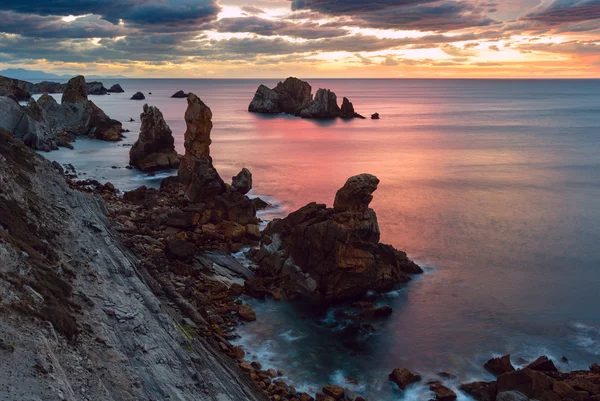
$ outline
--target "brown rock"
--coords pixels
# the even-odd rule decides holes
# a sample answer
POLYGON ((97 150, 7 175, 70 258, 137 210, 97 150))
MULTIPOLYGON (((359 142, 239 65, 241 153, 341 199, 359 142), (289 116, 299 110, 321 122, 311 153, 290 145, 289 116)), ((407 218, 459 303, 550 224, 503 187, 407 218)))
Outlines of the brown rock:
POLYGON ((239 346, 235 346, 231 348, 230 352, 232 356, 236 359, 240 361, 244 359, 245 355, 245 351, 240 347, 239 346))
POLYGON ((316 401, 336 401, 336 399, 330 396, 320 392, 319 392, 317 393, 316 394, 316 401))
POLYGON ((510 359, 510 355, 506 355, 497 358, 493 358, 489 360, 484 364, 484 368, 494 375, 499 376, 506 373, 514 371, 515 369, 511 363, 510 359))
POLYGON ((555 381, 553 385, 552 390, 562 398, 567 398, 572 399, 574 400, 578 398, 578 394, 576 390, 575 390, 570 386, 567 383, 559 381, 555 381))
POLYGON ((141 128, 139 137, 130 150, 130 164, 145 172, 155 171, 179 167, 179 159, 174 146, 174 139, 171 130, 165 121, 163 116, 159 109, 156 107, 145 104, 143 108, 143 112, 140 116, 141 120, 141 128))
POLYGON ((179 239, 174 239, 167 242, 166 251, 167 255, 173 259, 182 260, 189 260, 195 255, 199 253, 199 249, 193 245, 179 239))
POLYGON ((132 202, 138 202, 143 201, 147 193, 148 189, 146 186, 143 186, 131 191, 125 192, 123 198, 125 201, 132 202))
POLYGON ((435 383, 430 385, 430 390, 434 392, 436 397, 435 399, 439 401, 452 401, 456 400, 457 396, 455 392, 440 383, 435 383))
POLYGON ((256 314, 254 310, 248 305, 240 305, 237 312, 238 316, 242 319, 246 321, 255 321, 256 319, 256 314))
POLYGON ((421 375, 414 374, 405 368, 397 368, 389 375, 389 379, 398 385, 400 389, 405 390, 408 385, 421 381, 421 375))
POLYGON ((527 368, 538 371, 547 372, 557 372, 558 370, 555 366, 553 362, 545 356, 541 356, 533 362, 527 366, 527 368))
POLYGON ((69 80, 66 88, 62 96, 61 103, 80 103, 84 102, 88 100, 88 94, 86 82, 83 76, 79 75, 69 80))
POLYGON ((583 378, 579 377, 571 378, 564 382, 575 389, 579 389, 587 392, 593 395, 600 395, 600 386, 593 383, 583 378))
POLYGON ((375 176, 368 174, 363 174, 349 178, 345 184, 336 194, 334 205, 334 210, 341 212, 365 212, 369 210, 369 205, 373 198, 373 193, 377 188, 379 181, 375 176))
POLYGON ((599 363, 594 363, 589 367, 590 372, 597 374, 600 374, 600 365, 597 364, 599 363))
POLYGON ((470 395, 478 401, 493 401, 496 399, 497 391, 497 386, 496 382, 473 382, 460 385, 460 390, 470 395))
POLYGON ((332 397, 337 400, 340 400, 344 398, 344 390, 342 387, 335 385, 331 384, 327 385, 322 389, 323 393, 324 393, 332 397))
POLYGON ((252 188, 252 173, 248 169, 244 168, 234 177, 232 177, 232 184, 231 186, 233 190, 244 195, 248 193, 252 188))
POLYGON ((500 376, 497 381, 498 388, 498 392, 517 391, 522 393, 528 397, 540 400, 543 398, 553 398, 548 396, 547 392, 551 391, 555 380, 551 378, 543 373, 526 368, 521 370, 507 373, 500 376))

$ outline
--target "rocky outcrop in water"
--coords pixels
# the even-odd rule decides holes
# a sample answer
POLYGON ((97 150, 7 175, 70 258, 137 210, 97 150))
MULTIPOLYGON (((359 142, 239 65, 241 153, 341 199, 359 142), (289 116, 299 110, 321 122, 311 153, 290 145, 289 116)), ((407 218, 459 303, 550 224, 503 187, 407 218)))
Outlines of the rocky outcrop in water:
POLYGON ((365 119, 365 117, 355 112, 353 104, 345 97, 343 99, 342 107, 341 105, 340 117, 344 119, 349 119, 356 118, 365 119))
POLYGON ((30 83, 23 81, 2 76, 0 76, 0 96, 5 96, 10 97, 17 101, 25 101, 30 99, 32 95, 28 91, 30 83))
POLYGON ((311 203, 292 213, 287 218, 273 220, 262 233, 260 250, 250 252, 251 256, 259 265, 259 275, 263 277, 268 286, 278 288, 287 294, 301 293, 326 302, 334 302, 359 298, 369 291, 383 291, 391 289, 394 284, 409 281, 412 274, 418 274, 423 271, 403 253, 388 245, 379 243, 380 235, 376 214, 368 206, 380 180, 370 174, 362 174, 349 179, 337 193, 333 209, 321 204, 311 203))
POLYGON ((109 94, 110 93, 123 93, 124 91, 122 87, 118 83, 113 85, 108 89, 109 94))
POLYGON ((271 89, 263 85, 260 85, 248 109, 250 112, 270 114, 283 113, 295 115, 300 108, 312 100, 312 87, 306 82, 293 77, 289 77, 283 82, 279 82, 275 88, 271 89))
POLYGON ((341 111, 337 103, 337 97, 335 93, 325 89, 319 89, 316 94, 314 99, 307 104, 303 106, 297 111, 297 115, 303 118, 320 119, 326 119, 340 117, 341 111))
POLYGON ((180 90, 172 95, 171 98, 187 98, 188 96, 189 95, 182 90, 180 90))
POLYGON ((53 134, 38 104, 34 99, 30 99, 27 106, 21 106, 11 98, 0 96, 0 127, 9 132, 16 138, 22 141, 28 146, 34 149, 46 151, 57 149, 57 147, 67 145, 64 141, 53 134))
POLYGON ((63 83, 46 81, 42 81, 42 82, 37 84, 33 84, 30 90, 31 93, 62 93, 67 88, 67 84, 63 83))
POLYGON ((233 190, 244 195, 248 193, 252 188, 252 173, 248 169, 244 168, 234 177, 232 177, 232 184, 231 186, 233 190))
POLYGON ((179 159, 174 146, 174 139, 170 128, 165 121, 163 116, 159 109, 156 107, 145 104, 143 108, 143 112, 140 116, 141 122, 141 128, 139 137, 130 150, 130 164, 142 171, 147 172, 175 168, 179 168, 179 159))
POLYGON ((129 99, 132 100, 143 100, 145 99, 145 95, 141 92, 137 92, 129 99))
POLYGON ((88 92, 88 95, 105 95, 109 92, 108 91, 101 82, 94 81, 92 82, 86 83, 87 88, 88 92))

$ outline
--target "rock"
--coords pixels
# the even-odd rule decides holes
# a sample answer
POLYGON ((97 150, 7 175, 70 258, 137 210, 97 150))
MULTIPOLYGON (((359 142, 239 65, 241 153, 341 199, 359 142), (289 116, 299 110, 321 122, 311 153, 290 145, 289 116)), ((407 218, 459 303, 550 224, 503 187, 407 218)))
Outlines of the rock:
POLYGON ((330 396, 320 392, 317 392, 315 397, 316 401, 335 401, 336 399, 330 396))
POLYGON ((108 89, 108 92, 113 93, 123 93, 124 91, 122 87, 118 83, 113 85, 108 89))
POLYGON ((578 398, 578 392, 565 382, 556 381, 553 385, 552 390, 562 398, 573 399, 573 400, 578 398))
POLYGON ((88 95, 106 95, 109 91, 103 86, 104 85, 100 82, 95 81, 93 82, 86 83, 87 91, 88 95))
POLYGON ((597 364, 599 363, 594 363, 590 366, 589 371, 595 374, 600 374, 600 365, 597 364))
POLYGON ((336 400, 342 400, 344 397, 344 390, 342 387, 335 385, 329 384, 322 388, 323 393, 332 397, 336 400))
POLYGON ((371 119, 380 119, 380 117, 379 113, 375 113, 371 115, 371 119))
POLYGON ((529 401, 529 398, 525 395, 517 391, 506 391, 498 394, 496 398, 496 401, 529 401))
MULTIPOLYGON (((579 389, 587 392, 593 395, 600 395, 600 385, 592 383, 592 382, 581 377, 576 377, 570 378, 564 382, 575 389, 579 389)), ((600 380, 596 379, 600 382, 600 380)))
POLYGON ((340 117, 344 119, 348 119, 355 118, 365 119, 365 117, 364 117, 359 114, 355 112, 353 104, 345 97, 344 96, 343 101, 341 108, 340 117))
POLYGON ((533 362, 527 366, 527 368, 538 371, 547 372, 556 372, 559 370, 555 367, 554 363, 545 356, 541 356, 533 362))
POLYGON ((436 397, 435 399, 438 401, 452 401, 456 400, 457 396, 455 392, 447 387, 439 383, 434 383, 430 385, 430 390, 434 392, 436 397))
POLYGON ((88 94, 86 82, 83 76, 79 75, 69 80, 67 84, 67 87, 63 93, 61 103, 69 103, 73 104, 84 103, 88 100, 88 94))
POLYGON ((256 319, 256 314, 254 310, 248 305, 240 305, 238 309, 237 314, 240 318, 246 321, 255 321, 256 319))
POLYGON ((460 385, 460 390, 470 395, 478 401, 493 401, 496 399, 497 391, 497 382, 473 382, 460 385))
POLYGON ((142 186, 132 191, 125 192, 123 198, 126 201, 136 203, 142 201, 145 197, 147 193, 148 189, 146 186, 142 186))
POLYGON ((494 375, 499 376, 506 373, 514 371, 515 369, 511 363, 510 359, 510 355, 506 355, 497 358, 493 358, 489 360, 484 364, 484 368, 494 375))
POLYGON ((131 98, 130 100, 143 100, 145 99, 145 95, 141 92, 136 92, 131 98))
POLYGON ((243 168, 236 176, 232 178, 232 189, 244 195, 248 193, 252 188, 252 174, 247 168, 243 168))
POLYGON ((27 89, 32 84, 28 82, 9 78, 8 77, 0 76, 0 96, 8 96, 12 97, 17 101, 26 101, 30 99, 31 95, 27 89))
POLYGON ((541 400, 542 398, 547 399, 546 395, 553 388, 554 379, 540 372, 525 368, 517 371, 506 373, 498 377, 497 384, 499 393, 507 391, 516 391, 520 392, 526 396, 533 399, 541 400))
POLYGON ((187 92, 186 94, 182 89, 171 96, 171 98, 187 98, 188 96, 187 92))
POLYGON ((263 232, 260 250, 252 257, 259 264, 260 274, 274 279, 277 285, 285 291, 298 292, 326 302, 331 302, 358 299, 370 290, 377 291, 388 291, 395 283, 410 281, 410 274, 418 274, 423 271, 407 258, 406 254, 379 242, 380 236, 376 213, 368 207, 378 181, 376 177, 369 175, 361 175, 349 179, 344 187, 338 191, 334 209, 314 203, 307 205, 283 219, 274 219, 263 232))
POLYGON ((392 306, 385 305, 380 307, 364 309, 359 315, 359 319, 378 318, 391 316, 393 312, 392 306))
POLYGON ((339 117, 341 113, 341 111, 337 103, 337 98, 336 94, 327 89, 319 89, 316 94, 314 99, 299 109, 296 114, 302 118, 321 119, 325 119, 339 117))
POLYGON ((251 200, 255 206, 256 210, 262 210, 267 208, 272 205, 258 197, 251 199, 251 200))
POLYGON ((408 385, 421 381, 421 376, 413 373, 408 370, 409 369, 403 368, 401 369, 397 368, 389 375, 389 379, 398 385, 400 389, 405 390, 408 385))
POLYGON ((14 137, 22 141, 30 148, 40 150, 49 151, 57 148, 57 144, 60 143, 41 114, 38 104, 32 99, 30 99, 28 106, 21 106, 16 102, 9 98, 4 96, 0 96, 0 127, 11 133, 14 137))
POLYGON ((166 254, 170 257, 174 259, 181 260, 189 260, 195 255, 199 253, 199 249, 187 242, 177 239, 173 239, 167 242, 166 250, 166 254))
POLYGON ((300 108, 312 100, 312 88, 308 83, 293 77, 289 77, 283 82, 279 82, 275 88, 271 89, 261 84, 256 92, 254 97, 248 108, 250 112, 274 114, 275 113, 283 113, 295 115, 300 108))
POLYGON ((234 358, 240 361, 244 359, 245 355, 245 354, 244 350, 240 347, 239 346, 235 346, 231 348, 230 353, 234 358))
POLYGON ((214 198, 218 195, 223 194, 226 189, 225 184, 214 167, 210 155, 209 147, 211 143, 210 134, 212 127, 212 111, 195 95, 190 93, 187 99, 188 105, 185 115, 185 119, 187 127, 184 138, 185 154, 180 164, 178 176, 185 189, 186 194, 191 203, 196 203, 214 198))
POLYGON ((141 122, 141 128, 139 137, 130 150, 130 164, 142 171, 147 172, 155 171, 179 167, 179 159, 175 150, 174 143, 174 139, 171 130, 165 121, 162 114, 158 108, 145 104, 143 108, 143 112, 140 116, 141 122))
POLYGON ((43 81, 37 84, 33 84, 31 91, 33 93, 63 93, 67 87, 67 84, 56 82, 47 81, 43 81))
POLYGON ((245 293, 255 298, 264 299, 268 292, 264 284, 263 279, 259 278, 253 278, 245 281, 244 285, 244 289, 245 293))

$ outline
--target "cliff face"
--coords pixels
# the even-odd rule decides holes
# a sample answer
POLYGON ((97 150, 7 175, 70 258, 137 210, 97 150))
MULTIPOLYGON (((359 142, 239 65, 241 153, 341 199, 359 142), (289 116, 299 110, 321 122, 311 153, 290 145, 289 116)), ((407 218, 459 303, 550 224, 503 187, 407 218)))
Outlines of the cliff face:
POLYGON ((87 400, 264 400, 235 366, 234 362, 216 351, 201 338, 192 339, 177 310, 165 305, 146 285, 152 286, 139 263, 121 244, 109 226, 101 198, 70 189, 61 172, 61 167, 42 158, 14 139, 10 133, 0 129, 0 267, 0 364, 4 373, 0 377, 0 399, 87 400))

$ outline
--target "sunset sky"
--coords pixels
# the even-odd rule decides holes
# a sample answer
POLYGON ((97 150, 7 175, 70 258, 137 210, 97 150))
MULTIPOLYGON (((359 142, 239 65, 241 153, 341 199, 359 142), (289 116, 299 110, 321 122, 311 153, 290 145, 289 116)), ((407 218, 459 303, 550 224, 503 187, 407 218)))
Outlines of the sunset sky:
POLYGON ((292 0, 262 0, 246 3, 236 0, 102 0, 74 1, 2 0, 0 14, 0 69, 17 67, 64 74, 124 75, 132 77, 233 77, 237 78, 301 76, 307 77, 600 77, 600 0, 292 0))

